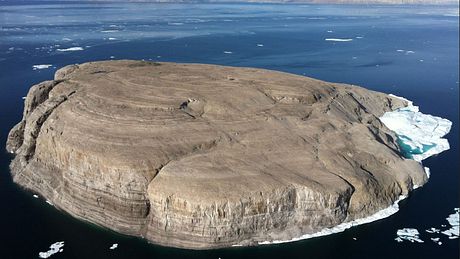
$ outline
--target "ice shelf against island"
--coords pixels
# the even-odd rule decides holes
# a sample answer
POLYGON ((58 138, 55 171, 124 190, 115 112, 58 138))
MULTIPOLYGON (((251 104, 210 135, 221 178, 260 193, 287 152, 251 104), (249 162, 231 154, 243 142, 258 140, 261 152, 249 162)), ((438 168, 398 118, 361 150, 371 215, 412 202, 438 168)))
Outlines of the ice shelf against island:
POLYGON ((388 128, 396 133, 398 138, 398 143, 403 153, 407 158, 411 158, 419 162, 429 157, 440 153, 450 148, 448 140, 443 138, 451 130, 452 122, 446 119, 426 114, 421 113, 418 106, 414 106, 413 102, 401 97, 393 96, 404 100, 409 104, 405 107, 401 108, 385 113, 380 119, 388 128))

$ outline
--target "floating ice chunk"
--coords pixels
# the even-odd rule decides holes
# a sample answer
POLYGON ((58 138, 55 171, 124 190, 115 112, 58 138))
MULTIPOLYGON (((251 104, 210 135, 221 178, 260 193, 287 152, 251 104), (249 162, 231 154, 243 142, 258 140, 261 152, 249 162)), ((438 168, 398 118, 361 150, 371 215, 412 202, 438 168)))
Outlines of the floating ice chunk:
POLYGON ((389 129, 395 132, 398 137, 398 143, 403 153, 407 158, 411 158, 419 162, 433 155, 438 154, 450 148, 448 141, 441 137, 445 136, 450 131, 452 124, 449 120, 419 112, 419 106, 414 106, 412 102, 406 99, 392 95, 390 95, 404 100, 408 103, 407 107, 397 109, 397 110, 385 113, 380 119, 389 129))
POLYGON ((261 44, 257 44, 258 47, 263 47, 265 45, 261 44))
POLYGON ((408 50, 410 51, 406 51, 406 54, 414 54, 415 52, 416 51, 412 51, 408 50))
POLYGON ((46 204, 47 203, 52 206, 54 206, 53 203, 52 203, 48 200, 46 200, 46 204))
POLYGON ((40 258, 47 258, 59 252, 61 252, 63 251, 62 247, 64 246, 64 241, 60 241, 60 242, 53 243, 50 247, 50 250, 49 250, 45 252, 40 252, 39 255, 40 258))
POLYGON ((224 51, 224 54, 232 54, 234 52, 230 51, 224 51))
POLYGON ((179 26, 184 24, 185 23, 177 22, 171 22, 167 24, 170 25, 174 25, 179 26))
POLYGON ((119 244, 116 243, 112 244, 112 245, 109 249, 113 250, 117 248, 119 246, 117 245, 119 244))
POLYGON ((333 33, 333 31, 331 30, 326 31, 329 33, 333 33))
POLYGON ((441 231, 438 229, 433 227, 424 231, 428 232, 426 233, 438 233, 441 231))
POLYGON ((116 40, 118 38, 110 37, 109 36, 108 40, 116 40))
POLYGON ((451 214, 446 218, 449 223, 451 226, 451 228, 441 232, 443 234, 448 236, 450 240, 451 239, 457 239, 459 236, 460 229, 459 226, 459 209, 457 208, 455 208, 455 213, 451 214))
POLYGON ((354 40, 350 38, 349 38, 326 38, 325 41, 341 42, 349 42, 354 40))
POLYGON ((64 41, 72 41, 72 39, 65 37, 61 39, 64 41))
POLYGON ((112 33, 120 31, 118 30, 103 30, 100 32, 107 33, 112 33))
POLYGON ((365 37, 361 36, 358 36, 354 38, 358 39, 363 39, 365 37))
POLYGON ((32 196, 35 198, 39 198, 39 196, 35 194, 32 196))
POLYGON ((350 228, 356 226, 368 223, 382 219, 391 216, 399 210, 399 205, 397 204, 408 196, 400 196, 392 205, 384 209, 379 211, 374 214, 364 218, 358 219, 348 222, 342 223, 336 226, 330 228, 326 228, 318 232, 311 234, 306 234, 299 237, 288 240, 279 240, 267 241, 259 242, 260 245, 267 244, 276 244, 290 242, 322 236, 328 235, 345 231, 345 230, 350 228))
POLYGON ((402 49, 399 49, 395 51, 399 52, 404 52, 404 50, 402 49))
POLYGON ((81 47, 70 47, 72 48, 60 49, 56 49, 57 51, 62 52, 76 51, 80 51, 85 50, 81 47))
POLYGON ((395 240, 399 242, 403 242, 399 240, 406 240, 412 242, 416 242, 421 243, 425 242, 419 238, 419 233, 417 229, 409 228, 405 228, 397 230, 397 237, 395 240))
POLYGON ((32 68, 33 66, 33 70, 37 70, 46 69, 52 66, 51 64, 43 64, 41 65, 33 65, 32 68))
POLYGON ((430 174, 430 169, 428 167, 424 167, 425 172, 427 176, 427 178, 430 178, 431 172, 430 174))

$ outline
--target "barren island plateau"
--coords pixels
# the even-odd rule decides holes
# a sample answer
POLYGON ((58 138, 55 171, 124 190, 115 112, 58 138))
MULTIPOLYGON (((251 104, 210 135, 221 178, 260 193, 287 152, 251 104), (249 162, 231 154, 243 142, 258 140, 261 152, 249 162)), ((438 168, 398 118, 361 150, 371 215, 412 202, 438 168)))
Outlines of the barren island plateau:
POLYGON ((416 187, 424 184, 428 177, 421 163, 404 155, 398 135, 384 124, 380 117, 413 104, 404 99, 354 86, 321 81, 297 75, 260 69, 197 64, 184 64, 121 60, 96 62, 67 66, 57 71, 54 79, 33 86, 26 97, 23 118, 8 135, 7 150, 15 155, 10 167, 13 179, 20 186, 38 193, 58 208, 76 217, 125 234, 142 237, 152 243, 183 248, 200 249, 253 245, 294 239, 371 216, 389 207, 416 187))

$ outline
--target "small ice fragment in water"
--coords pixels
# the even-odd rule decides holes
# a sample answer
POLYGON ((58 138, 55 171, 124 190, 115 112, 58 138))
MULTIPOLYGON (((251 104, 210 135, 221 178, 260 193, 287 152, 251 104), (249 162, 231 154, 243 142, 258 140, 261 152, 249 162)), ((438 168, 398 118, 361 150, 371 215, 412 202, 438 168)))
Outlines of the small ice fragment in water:
POLYGON ((401 49, 399 49, 395 51, 399 52, 403 52, 405 51, 401 49))
POLYGON ((265 45, 261 44, 257 44, 258 47, 263 47, 265 45))
POLYGON ((108 40, 116 40, 118 38, 110 37, 109 36, 108 40))
POLYGON ((326 38, 325 41, 329 41, 340 42, 349 42, 354 40, 349 38, 344 39, 340 38, 326 38))
POLYGON ((358 239, 356 237, 352 237, 354 238, 352 239, 356 241, 358 239))
POLYGON ((399 242, 402 242, 402 240, 406 240, 412 242, 416 242, 421 243, 425 242, 419 238, 419 233, 417 229, 409 228, 405 228, 397 230, 397 236, 398 236, 395 240, 399 242))
POLYGON ((117 245, 119 244, 116 243, 112 244, 112 245, 109 249, 113 250, 117 248, 119 246, 117 245))
POLYGON ((331 30, 326 31, 329 33, 330 33, 334 32, 331 30))
POLYGON ((45 252, 40 252, 39 255, 40 258, 47 258, 51 256, 56 253, 64 251, 62 250, 64 249, 60 249, 64 246, 64 241, 60 241, 60 242, 53 243, 50 247, 50 250, 49 250, 45 252))
POLYGON ((43 64, 41 65, 35 65, 31 66, 33 67, 33 71, 34 70, 46 69, 52 66, 51 64, 43 64))
POLYGON ((50 204, 48 205, 55 206, 48 200, 46 200, 46 203, 50 204))
POLYGON ((408 50, 410 51, 406 51, 406 54, 414 54, 415 52, 416 51, 412 51, 408 50))
POLYGON ((433 227, 424 231, 428 232, 426 233, 438 233, 441 231, 438 229, 433 227))
POLYGON ((74 51, 78 51, 85 50, 81 47, 70 47, 72 48, 61 49, 57 49, 57 51, 62 52, 74 51))
POLYGON ((230 51, 224 51, 224 54, 232 54, 234 52, 230 51))
POLYGON ((357 36, 356 39, 362 39, 364 37, 360 36, 357 36))
POLYGON ((39 196, 35 194, 33 196, 34 198, 38 198, 39 196))

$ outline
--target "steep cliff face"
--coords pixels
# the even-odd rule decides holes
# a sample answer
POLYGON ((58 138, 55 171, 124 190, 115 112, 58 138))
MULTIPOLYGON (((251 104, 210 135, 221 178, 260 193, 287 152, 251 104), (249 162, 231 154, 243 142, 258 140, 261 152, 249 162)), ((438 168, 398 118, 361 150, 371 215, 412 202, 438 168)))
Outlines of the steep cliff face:
POLYGON ((54 79, 31 87, 26 99, 23 120, 10 131, 6 149, 17 156, 11 163, 12 178, 21 186, 38 192, 58 207, 74 216, 126 234, 145 237, 149 241, 163 245, 198 249, 224 247, 234 245, 252 245, 262 241, 289 239, 369 215, 392 204, 399 196, 426 182, 426 177, 419 163, 402 158, 395 143, 396 137, 377 119, 385 112, 405 105, 402 100, 354 86, 335 84, 284 73, 258 69, 191 64, 158 63, 137 61, 111 61, 69 66, 58 71, 54 79))

